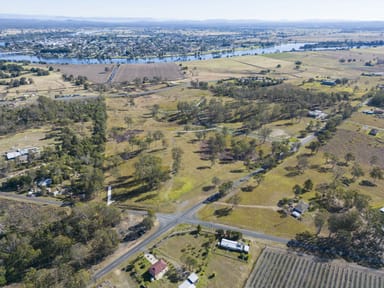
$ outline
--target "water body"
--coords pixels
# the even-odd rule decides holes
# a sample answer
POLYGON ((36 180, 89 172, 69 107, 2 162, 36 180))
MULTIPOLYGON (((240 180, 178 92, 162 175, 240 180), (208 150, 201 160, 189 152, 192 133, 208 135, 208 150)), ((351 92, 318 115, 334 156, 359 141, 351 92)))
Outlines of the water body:
POLYGON ((99 59, 66 58, 47 58, 24 54, 22 53, 0 53, 0 60, 15 61, 29 61, 35 63, 43 62, 49 64, 135 64, 152 63, 175 62, 182 62, 198 60, 207 60, 217 58, 222 58, 238 56, 261 54, 268 54, 293 51, 302 51, 301 47, 306 44, 313 44, 311 43, 291 43, 289 44, 283 44, 265 48, 259 48, 255 49, 231 51, 232 52, 202 54, 198 56, 190 55, 192 56, 179 56, 157 57, 149 57, 133 59, 127 59, 115 58, 103 60, 99 59))
POLYGON ((5 47, 5 42, 1 42, 0 40, 0 47, 5 47))

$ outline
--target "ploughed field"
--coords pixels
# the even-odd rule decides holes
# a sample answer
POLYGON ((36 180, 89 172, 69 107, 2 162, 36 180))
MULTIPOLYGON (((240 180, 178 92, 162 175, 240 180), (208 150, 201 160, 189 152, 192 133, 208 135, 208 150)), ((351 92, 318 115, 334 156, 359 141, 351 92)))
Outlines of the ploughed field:
POLYGON ((150 80, 156 77, 161 80, 175 80, 182 79, 183 75, 181 71, 179 66, 174 63, 152 63, 150 64, 132 64, 120 65, 117 72, 112 81, 118 83, 128 81, 126 82, 131 82, 137 79, 142 79, 146 77, 150 80))
POLYGON ((368 269, 345 263, 339 263, 323 261, 315 257, 309 256, 301 256, 295 253, 291 253, 281 250, 266 248, 259 257, 255 266, 245 287, 248 288, 265 288, 269 287, 278 288, 295 288, 299 287, 312 288, 379 288, 384 287, 384 272, 368 269))
POLYGON ((82 76, 86 76, 91 82, 99 84, 106 83, 111 83, 132 82, 136 79, 142 80, 145 78, 151 80, 156 77, 160 80, 166 80, 170 81, 182 79, 183 75, 179 66, 174 63, 150 63, 148 64, 123 64, 119 65, 109 64, 77 64, 49 65, 54 67, 55 70, 59 69, 61 73, 75 76, 73 77, 82 76))

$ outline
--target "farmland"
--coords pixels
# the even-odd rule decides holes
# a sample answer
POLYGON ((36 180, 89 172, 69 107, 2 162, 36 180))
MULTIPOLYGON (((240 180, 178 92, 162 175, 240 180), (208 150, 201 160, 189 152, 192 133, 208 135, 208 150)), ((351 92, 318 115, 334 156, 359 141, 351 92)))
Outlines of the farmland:
POLYGON ((141 80, 146 79, 150 80, 157 78, 160 80, 166 80, 170 81, 175 80, 182 79, 183 75, 180 70, 179 66, 173 63, 155 63, 153 64, 122 64, 118 65, 108 64, 71 64, 61 65, 57 64, 52 66, 55 70, 59 70, 62 74, 73 75, 74 77, 81 76, 86 76, 89 81, 96 84, 102 84, 112 80, 112 83, 131 82, 137 79, 141 80))
POLYGON ((137 79, 142 79, 146 78, 150 80, 157 78, 161 80, 167 80, 169 81, 182 79, 183 75, 180 71, 180 67, 173 63, 156 63, 152 64, 134 64, 120 65, 113 82, 131 82, 137 79))
POLYGON ((324 287, 325 288, 379 288, 384 286, 384 273, 374 270, 369 270, 358 266, 322 259, 318 259, 313 257, 291 253, 281 250, 266 248, 259 257, 252 273, 246 284, 246 288, 260 287, 293 288, 297 287, 316 288, 324 287))

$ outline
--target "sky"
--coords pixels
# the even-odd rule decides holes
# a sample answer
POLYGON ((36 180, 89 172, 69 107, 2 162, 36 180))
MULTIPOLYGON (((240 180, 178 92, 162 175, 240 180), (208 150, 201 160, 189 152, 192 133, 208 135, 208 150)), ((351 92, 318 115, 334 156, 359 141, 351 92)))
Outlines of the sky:
POLYGON ((123 18, 152 18, 162 20, 204 20, 217 19, 240 20, 286 20, 290 21, 311 20, 384 20, 384 0, 263 0, 238 0, 234 1, 220 0, 194 0, 190 1, 180 0, 62 0, 16 0, 6 1, 2 0, 0 14, 82 17, 123 18))

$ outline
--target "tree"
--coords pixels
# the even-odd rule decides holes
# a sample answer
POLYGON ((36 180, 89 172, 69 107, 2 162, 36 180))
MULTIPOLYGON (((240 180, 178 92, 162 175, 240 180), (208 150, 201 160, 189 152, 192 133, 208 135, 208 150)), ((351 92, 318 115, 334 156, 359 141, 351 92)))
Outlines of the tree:
POLYGON ((384 175, 382 169, 379 167, 375 166, 375 168, 374 166, 370 172, 370 176, 375 180, 379 179, 380 180, 384 179, 384 175))
POLYGON ((271 129, 267 127, 264 127, 260 129, 259 134, 262 139, 262 143, 265 143, 266 140, 272 132, 272 129, 271 129))
POLYGON ((139 157, 138 161, 134 164, 135 170, 134 174, 136 179, 142 182, 146 182, 150 189, 156 189, 162 181, 166 181, 166 172, 162 170, 162 162, 161 158, 151 155, 146 154, 139 157))
POLYGON ((132 117, 128 116, 125 116, 124 119, 125 124, 126 124, 129 129, 131 128, 134 122, 133 121, 132 117))
POLYGON ((318 151, 321 145, 320 142, 316 141, 312 141, 306 148, 310 149, 312 154, 316 154, 318 151))
POLYGON ((305 172, 304 171, 308 166, 309 164, 308 157, 307 157, 303 155, 299 155, 301 156, 297 156, 297 160, 298 160, 296 167, 301 174, 305 172))
POLYGON ((211 181, 214 186, 216 186, 220 184, 221 180, 216 176, 214 176, 211 181))
POLYGON ((232 196, 229 201, 232 205, 232 209, 239 204, 241 199, 239 195, 237 193, 236 195, 232 196))
POLYGON ((361 166, 357 163, 356 163, 352 166, 351 171, 351 173, 353 177, 353 181, 354 181, 360 177, 364 176, 364 172, 361 166))
POLYGON ((311 179, 307 179, 304 183, 303 190, 306 192, 308 192, 312 190, 314 185, 312 180, 311 179))
POLYGON ((196 229, 196 233, 198 236, 201 232, 202 228, 200 224, 198 224, 196 229))
POLYGON ((253 176, 253 177, 256 181, 258 186, 260 185, 265 178, 265 175, 261 173, 258 173, 253 176))
POLYGON ((355 160, 355 156, 350 152, 349 152, 345 154, 344 158, 347 165, 348 165, 350 161, 354 161, 355 160))
POLYGON ((314 221, 314 223, 317 229, 317 233, 315 234, 319 235, 323 226, 325 223, 328 217, 328 215, 327 211, 323 210, 320 210, 315 216, 314 221))
POLYGON ((294 194, 297 195, 299 195, 303 193, 303 190, 301 186, 297 184, 295 184, 292 189, 294 194))
POLYGON ((172 150, 172 160, 173 158, 172 170, 175 174, 176 173, 179 171, 181 164, 181 160, 183 152, 184 151, 180 149, 182 148, 176 147, 175 146, 172 150))
POLYGON ((228 181, 223 183, 219 186, 219 189, 218 189, 221 196, 225 196, 229 190, 233 187, 233 183, 232 181, 228 181))
POLYGON ((154 104, 151 109, 151 116, 154 118, 156 118, 158 115, 160 107, 158 104, 154 104))

